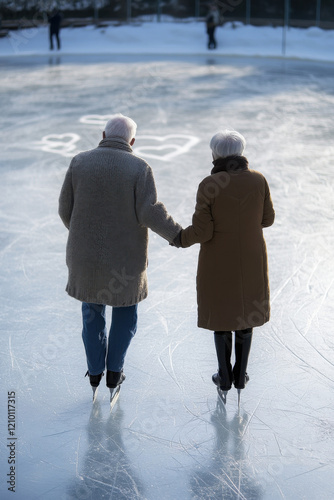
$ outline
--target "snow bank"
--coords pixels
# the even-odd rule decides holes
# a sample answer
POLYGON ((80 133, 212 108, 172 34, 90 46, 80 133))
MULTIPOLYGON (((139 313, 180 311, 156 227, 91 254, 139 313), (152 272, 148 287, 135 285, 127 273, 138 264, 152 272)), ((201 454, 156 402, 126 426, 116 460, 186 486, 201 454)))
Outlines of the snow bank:
MULTIPOLYGON (((207 38, 204 23, 196 22, 179 23, 163 22, 159 23, 146 23, 98 28, 91 26, 80 28, 64 28, 61 32, 62 54, 180 54, 199 54, 263 56, 270 56, 279 57, 283 55, 282 49, 283 31, 282 27, 257 27, 244 25, 240 23, 228 23, 217 29, 216 36, 218 43, 218 48, 214 51, 207 50, 206 46, 207 38)), ((334 39, 334 30, 327 31, 314 27, 306 29, 288 28, 286 35, 286 57, 330 61, 334 61, 333 43, 334 39)), ((8 37, 0 39, 0 56, 44 55, 49 54, 48 27, 41 27, 11 32, 8 37)))

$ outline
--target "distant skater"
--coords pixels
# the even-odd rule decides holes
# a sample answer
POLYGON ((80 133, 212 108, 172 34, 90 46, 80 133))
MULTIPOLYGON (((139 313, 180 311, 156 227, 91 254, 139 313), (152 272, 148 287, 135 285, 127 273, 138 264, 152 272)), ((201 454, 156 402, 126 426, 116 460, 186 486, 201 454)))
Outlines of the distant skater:
POLYGON ((60 28, 62 19, 62 15, 58 9, 53 9, 53 10, 48 20, 49 24, 49 32, 50 46, 50 50, 54 49, 53 41, 53 37, 55 37, 57 42, 57 49, 60 50, 61 46, 59 32, 60 34, 60 28))
POLYGON ((85 348, 89 378, 94 395, 106 369, 106 384, 111 393, 124 381, 123 367, 127 350, 136 332, 138 303, 145 299, 148 293, 147 275, 148 255, 148 228, 171 243, 182 228, 175 222, 158 199, 152 169, 145 161, 134 154, 132 149, 135 139, 137 124, 130 118, 119 114, 113 116, 106 124, 102 139, 96 148, 76 155, 72 160, 65 177, 59 200, 59 214, 65 226, 69 229, 66 253, 66 262, 68 270, 67 294, 82 302, 82 337, 85 348), (106 321, 106 306, 112 306, 112 320, 108 335, 106 321))
POLYGON ((215 37, 215 31, 220 22, 220 19, 219 12, 216 5, 214 5, 214 4, 210 6, 209 12, 206 18, 206 25, 208 37, 208 49, 216 49, 217 45, 217 43, 215 37))
POLYGON ((268 184, 264 176, 259 172, 250 169, 246 158, 243 153, 246 142, 243 136, 235 131, 225 130, 214 135, 210 143, 213 159, 213 167, 210 174, 201 182, 198 189, 196 206, 191 225, 182 231, 173 242, 175 246, 185 248, 199 242, 201 246, 198 260, 197 281, 198 327, 213 331, 218 363, 218 372, 213 375, 212 381, 224 393, 223 398, 233 385, 240 391, 248 381, 247 367, 254 327, 258 327, 269 321, 270 313, 268 268, 266 247, 262 229, 273 224, 275 214, 268 184), (235 365, 231 366, 232 338, 234 331, 235 365))

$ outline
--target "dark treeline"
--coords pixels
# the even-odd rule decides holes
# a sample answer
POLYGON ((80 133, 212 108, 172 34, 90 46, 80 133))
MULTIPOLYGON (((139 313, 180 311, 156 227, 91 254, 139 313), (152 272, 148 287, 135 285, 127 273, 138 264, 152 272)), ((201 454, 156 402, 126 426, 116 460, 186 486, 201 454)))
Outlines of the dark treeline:
MULTIPOLYGON (((0 12, 2 19, 18 19, 22 17, 30 18, 48 12, 56 5, 63 12, 64 16, 74 18, 93 17, 98 14, 99 19, 125 20, 130 17, 166 15, 178 18, 201 17, 205 16, 211 1, 197 0, 103 0, 81 0, 60 0, 56 1, 48 0, 0 0, 0 12), (98 6, 98 11, 93 7, 98 6)), ((246 20, 247 13, 251 19, 283 20, 284 16, 284 10, 285 0, 236 0, 215 0, 221 13, 222 21, 237 20, 241 21, 246 20)), ((291 20, 307 20, 311 23, 317 19, 323 22, 334 21, 334 0, 290 0, 290 9, 289 16, 291 20)))

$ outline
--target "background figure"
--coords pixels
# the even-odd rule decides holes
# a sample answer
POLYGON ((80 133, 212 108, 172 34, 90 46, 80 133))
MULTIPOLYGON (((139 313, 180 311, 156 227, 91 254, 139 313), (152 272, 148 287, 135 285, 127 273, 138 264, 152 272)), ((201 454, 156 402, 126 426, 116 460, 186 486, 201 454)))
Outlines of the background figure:
POLYGON ((269 320, 270 311, 267 254, 262 228, 273 224, 275 215, 267 181, 261 173, 249 169, 247 159, 242 155, 246 142, 242 135, 235 131, 226 130, 216 134, 211 140, 210 144, 214 161, 211 174, 200 183, 197 194, 197 202, 191 225, 182 231, 173 242, 177 246, 188 247, 196 243, 201 243, 198 263, 197 280, 198 326, 213 331, 218 361, 218 372, 213 377, 213 382, 224 391, 228 391, 233 383, 238 390, 243 389, 249 378, 246 372, 254 327, 262 325, 269 320), (235 334, 235 363, 233 369, 231 364, 232 338, 233 330, 235 334))
POLYGON ((66 251, 66 262, 69 273, 66 289, 69 295, 82 302, 83 329, 82 334, 87 359, 88 373, 93 391, 99 385, 105 369, 107 369, 107 387, 113 390, 124 381, 123 368, 126 353, 137 328, 137 304, 147 297, 148 227, 171 243, 182 228, 168 214, 163 204, 158 202, 153 174, 150 166, 142 159, 134 155, 132 147, 135 141, 136 124, 131 118, 115 114, 107 123, 100 143, 97 148, 79 154, 72 159, 63 184, 59 200, 59 214, 69 233, 66 251), (107 305, 113 306, 112 320, 108 338, 107 334, 105 310, 107 305))
POLYGON ((61 47, 59 35, 61 22, 62 20, 62 16, 59 10, 55 8, 52 12, 48 19, 49 25, 50 50, 54 50, 53 41, 53 37, 55 36, 57 43, 57 47, 59 51, 60 49, 60 45, 61 47))
POLYGON ((208 49, 215 49, 217 46, 216 40, 214 35, 216 27, 218 26, 220 22, 220 18, 218 9, 217 8, 214 4, 210 6, 210 8, 208 14, 206 18, 206 25, 208 37, 208 49))

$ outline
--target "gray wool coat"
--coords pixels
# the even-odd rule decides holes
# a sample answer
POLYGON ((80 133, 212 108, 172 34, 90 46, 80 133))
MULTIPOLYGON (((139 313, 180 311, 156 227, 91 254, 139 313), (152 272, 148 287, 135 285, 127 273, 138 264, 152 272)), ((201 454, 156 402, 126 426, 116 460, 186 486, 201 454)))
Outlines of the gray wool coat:
POLYGON ((107 138, 102 140, 97 148, 79 154, 73 158, 66 174, 59 198, 59 214, 64 224, 69 230, 66 254, 66 263, 68 267, 68 281, 66 289, 69 295, 83 302, 96 303, 114 306, 128 306, 136 304, 146 298, 148 293, 147 277, 148 227, 171 243, 182 228, 168 214, 163 204, 157 201, 157 194, 152 169, 144 160, 134 155, 131 146, 121 138, 107 138))

